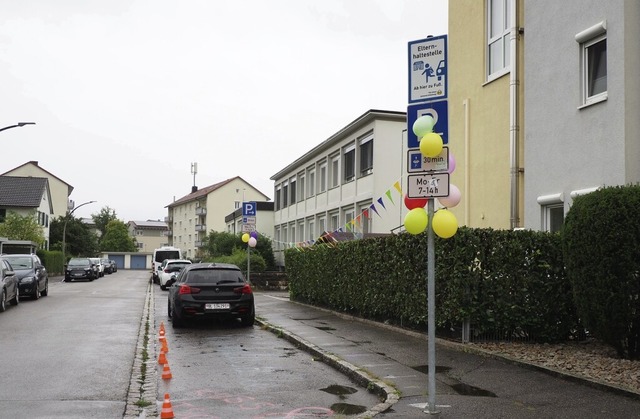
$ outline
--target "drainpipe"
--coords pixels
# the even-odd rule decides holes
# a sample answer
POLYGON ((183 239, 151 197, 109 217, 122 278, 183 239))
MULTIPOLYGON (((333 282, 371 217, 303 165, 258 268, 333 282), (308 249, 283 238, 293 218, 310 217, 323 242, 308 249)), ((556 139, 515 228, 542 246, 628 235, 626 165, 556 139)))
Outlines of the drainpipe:
POLYGON ((511 229, 517 228, 519 224, 519 162, 518 135, 519 131, 518 122, 518 91, 519 83, 518 79, 517 54, 517 38, 518 34, 517 15, 517 0, 509 0, 511 3, 511 14, 510 19, 511 23, 510 34, 510 115, 510 213, 510 225, 511 229))

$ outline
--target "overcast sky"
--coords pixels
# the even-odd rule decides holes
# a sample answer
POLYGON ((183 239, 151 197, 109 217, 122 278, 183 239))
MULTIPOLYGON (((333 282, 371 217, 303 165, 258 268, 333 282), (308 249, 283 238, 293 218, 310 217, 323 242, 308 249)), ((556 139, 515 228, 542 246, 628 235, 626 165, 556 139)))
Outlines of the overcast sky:
POLYGON ((77 205, 94 199, 97 203, 81 207, 73 215, 86 218, 108 205, 122 221, 163 219, 171 202, 190 193, 194 180, 190 170, 192 161, 199 163, 195 184, 201 188, 239 175, 273 200, 273 182, 270 177, 370 109, 407 111, 408 42, 447 33, 447 0, 0 0, 0 128, 27 120, 37 125, 0 131, 0 174, 34 159, 40 166, 74 187, 71 197, 77 205))

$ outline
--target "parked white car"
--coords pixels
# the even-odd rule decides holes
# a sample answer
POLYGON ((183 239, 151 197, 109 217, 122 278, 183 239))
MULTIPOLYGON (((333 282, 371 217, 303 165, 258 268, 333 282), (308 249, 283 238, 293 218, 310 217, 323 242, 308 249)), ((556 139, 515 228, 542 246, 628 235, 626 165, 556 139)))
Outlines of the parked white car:
POLYGON ((181 259, 168 259, 163 261, 163 262, 158 270, 158 275, 160 287, 163 291, 167 289, 166 285, 172 275, 177 273, 181 271, 185 266, 193 263, 189 260, 181 259))
POLYGON ((104 272, 104 266, 102 263, 100 258, 89 258, 92 264, 95 264, 98 268, 98 277, 104 277, 105 273, 104 272))

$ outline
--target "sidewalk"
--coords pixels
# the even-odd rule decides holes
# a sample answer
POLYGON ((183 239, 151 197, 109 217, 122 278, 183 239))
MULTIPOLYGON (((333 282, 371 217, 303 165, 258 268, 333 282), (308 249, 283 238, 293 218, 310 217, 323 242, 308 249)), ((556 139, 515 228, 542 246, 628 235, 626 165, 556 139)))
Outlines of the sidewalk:
MULTIPOLYGON (((287 293, 265 293, 255 293, 258 323, 309 351, 315 358, 319 358, 343 372, 361 385, 381 395, 381 402, 359 417, 406 418, 433 416, 427 413, 428 357, 426 336, 421 334, 351 317, 289 301, 287 293)), ((469 351, 469 346, 438 340, 436 344, 436 404, 441 418, 565 418, 640 417, 640 398, 622 394, 587 381, 545 373, 537 368, 469 351)))

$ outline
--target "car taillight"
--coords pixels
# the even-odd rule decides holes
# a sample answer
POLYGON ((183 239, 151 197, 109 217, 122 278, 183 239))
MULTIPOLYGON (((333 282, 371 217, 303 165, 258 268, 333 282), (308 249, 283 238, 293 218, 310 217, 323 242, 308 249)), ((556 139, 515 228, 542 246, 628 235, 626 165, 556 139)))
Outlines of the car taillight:
POLYGON ((248 284, 247 284, 242 287, 235 288, 233 291, 234 293, 239 294, 252 294, 252 289, 250 285, 248 284))
POLYGON ((182 284, 179 288, 178 294, 183 294, 181 295, 188 294, 196 294, 200 293, 201 289, 200 288, 192 287, 188 286, 190 285, 182 284))

